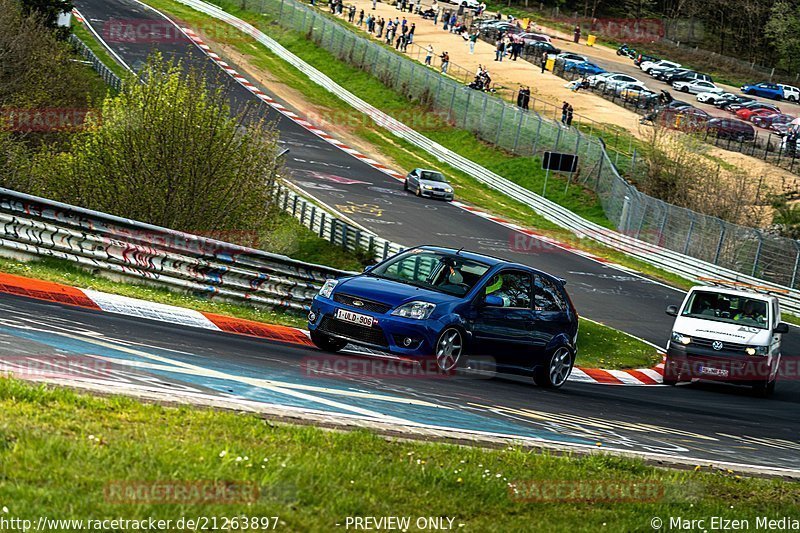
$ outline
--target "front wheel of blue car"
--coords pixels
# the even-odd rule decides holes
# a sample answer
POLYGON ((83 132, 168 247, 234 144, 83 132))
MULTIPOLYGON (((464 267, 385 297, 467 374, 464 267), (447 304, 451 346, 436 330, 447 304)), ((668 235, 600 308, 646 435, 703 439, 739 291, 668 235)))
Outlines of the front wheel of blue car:
POLYGON ((561 347, 556 349, 546 361, 546 363, 539 366, 534 370, 533 378, 535 385, 546 388, 559 388, 564 384, 571 373, 573 368, 574 360, 569 349, 565 347, 561 347))
POLYGON ((313 343, 320 349, 327 352, 337 352, 344 348, 348 343, 346 341, 323 334, 316 331, 310 331, 310 337, 313 343))
POLYGON ((435 354, 437 367, 442 372, 453 372, 462 364, 463 350, 464 343, 462 334, 456 327, 448 327, 443 330, 437 341, 435 354))

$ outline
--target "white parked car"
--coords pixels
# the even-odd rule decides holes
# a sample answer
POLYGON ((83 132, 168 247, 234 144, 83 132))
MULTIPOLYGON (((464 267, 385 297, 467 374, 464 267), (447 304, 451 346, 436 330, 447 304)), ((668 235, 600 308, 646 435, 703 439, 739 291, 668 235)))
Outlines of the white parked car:
POLYGON ((698 102, 705 103, 714 104, 719 100, 735 98, 739 96, 735 94, 727 92, 699 92, 696 97, 698 102))
POLYGON ((719 94, 724 92, 724 90, 713 83, 705 80, 686 80, 684 81, 675 81, 673 84, 673 88, 678 91, 694 94, 705 93, 717 93, 719 94))
POLYGON ((639 65, 642 71, 646 73, 650 74, 653 69, 659 70, 663 70, 673 68, 679 68, 681 65, 678 63, 673 62, 664 60, 654 62, 652 61, 647 61, 643 62, 639 65))
POLYGON ((780 83, 779 86, 783 89, 784 95, 784 99, 788 101, 796 102, 800 102, 800 89, 794 86, 785 85, 780 83))
POLYGON ((590 78, 590 86, 596 87, 602 90, 616 90, 617 87, 623 84, 640 81, 630 75, 619 73, 611 73, 610 75, 600 78, 593 85, 590 78))
POLYGON ((638 81, 626 82, 617 82, 612 85, 609 85, 609 89, 613 88, 614 92, 618 95, 621 95, 623 91, 627 90, 634 91, 647 91, 651 92, 642 81, 638 81))

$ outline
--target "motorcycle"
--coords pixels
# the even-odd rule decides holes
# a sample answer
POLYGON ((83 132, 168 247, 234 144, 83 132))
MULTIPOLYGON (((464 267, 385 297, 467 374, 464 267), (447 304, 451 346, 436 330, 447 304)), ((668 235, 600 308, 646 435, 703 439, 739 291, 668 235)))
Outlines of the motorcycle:
POLYGON ((630 47, 626 44, 623 44, 617 49, 616 54, 619 56, 626 56, 632 59, 636 57, 636 50, 630 47))

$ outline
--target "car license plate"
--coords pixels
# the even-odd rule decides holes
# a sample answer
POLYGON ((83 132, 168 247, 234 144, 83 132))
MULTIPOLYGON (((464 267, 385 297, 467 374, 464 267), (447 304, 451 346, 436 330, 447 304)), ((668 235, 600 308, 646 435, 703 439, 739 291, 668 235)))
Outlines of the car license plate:
POLYGON ((727 369, 723 369, 712 367, 708 367, 704 366, 700 368, 701 375, 702 374, 715 376, 722 377, 726 377, 729 375, 729 371, 727 369))
POLYGON ((344 321, 353 323, 367 327, 372 327, 374 320, 372 317, 365 315, 356 313, 342 309, 337 309, 335 313, 335 318, 344 321))

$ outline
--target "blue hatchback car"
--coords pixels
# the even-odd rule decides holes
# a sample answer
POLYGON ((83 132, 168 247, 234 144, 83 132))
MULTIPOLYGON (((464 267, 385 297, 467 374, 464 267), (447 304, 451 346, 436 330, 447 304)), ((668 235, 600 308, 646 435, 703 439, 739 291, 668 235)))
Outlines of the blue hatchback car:
POLYGON ((564 62, 564 70, 567 72, 576 72, 582 76, 597 75, 606 72, 606 70, 593 63, 586 61, 581 62, 579 61, 568 61, 570 60, 564 62))
POLYGON ((321 350, 337 352, 350 343, 413 358, 435 358, 438 371, 450 372, 467 365, 469 356, 492 357, 498 370, 533 376, 536 385, 554 388, 562 386, 571 373, 577 352, 578 316, 561 279, 529 267, 489 256, 458 250, 428 246, 421 246, 398 254, 366 270, 363 274, 327 281, 314 299, 308 316, 311 339, 321 350))
POLYGON ((741 87, 741 91, 745 94, 780 100, 784 99, 784 93, 783 89, 780 85, 773 83, 763 82, 757 84, 745 85, 741 87))

